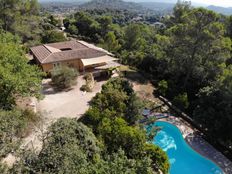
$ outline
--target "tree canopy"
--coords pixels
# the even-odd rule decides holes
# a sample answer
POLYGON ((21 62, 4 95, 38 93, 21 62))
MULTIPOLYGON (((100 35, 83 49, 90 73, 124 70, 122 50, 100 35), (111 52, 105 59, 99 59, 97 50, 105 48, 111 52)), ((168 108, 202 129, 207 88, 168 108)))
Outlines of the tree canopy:
POLYGON ((40 97, 42 74, 38 67, 36 66, 29 65, 24 51, 20 45, 18 38, 14 36, 9 33, 5 33, 4 31, 0 31, 0 108, 11 108, 15 103, 16 98, 21 96, 33 96, 40 97))
POLYGON ((26 43, 30 45, 33 45, 37 43, 40 43, 40 35, 42 31, 40 27, 41 18, 39 16, 39 5, 37 1, 38 0, 0 0, 0 28, 1 28, 6 31, 16 34, 21 37, 23 43, 26 43))
MULTIPOLYGON (((133 20, 134 14, 125 10, 108 9, 80 10, 63 21, 69 36, 95 43, 113 53, 120 58, 120 62, 129 65, 147 75, 158 88, 157 92, 166 97, 181 109, 191 115, 194 121, 201 125, 210 139, 214 141, 218 141, 228 147, 232 147, 232 134, 230 126, 232 122, 232 62, 231 35, 232 16, 224 16, 203 8, 193 8, 189 2, 178 2, 173 10, 173 15, 164 17, 160 20, 165 27, 160 28, 145 22, 133 20)), ((141 116, 141 109, 144 105, 138 98, 127 80, 119 78, 111 79, 111 80, 102 87, 102 91, 95 96, 90 104, 90 108, 80 122, 74 119, 60 119, 49 128, 47 138, 44 142, 42 151, 38 154, 29 151, 25 153, 13 168, 11 173, 126 173, 153 173, 160 169, 164 174, 168 174, 169 164, 167 156, 161 149, 154 145, 148 144, 149 138, 145 131, 138 123, 141 116)), ((25 53, 24 46, 30 46, 41 42, 46 43, 65 41, 66 37, 55 29, 61 25, 60 21, 51 15, 44 17, 42 21, 39 12, 39 6, 37 0, 0 0, 0 51, 0 130, 1 146, 0 156, 4 157, 9 152, 18 148, 21 133, 26 132, 26 128, 31 121, 30 113, 14 109, 15 99, 19 97, 32 96, 40 97, 41 81, 42 74, 38 67, 29 65, 25 53)), ((0 169, 2 173, 8 170, 1 164, 0 169)), ((76 76, 70 73, 70 78, 76 76)), ((62 82, 63 77, 59 76, 62 82)))
POLYGON ((117 152, 107 153, 103 153, 104 146, 95 136, 89 128, 76 120, 64 118, 59 120, 49 128, 48 135, 44 144, 41 152, 37 156, 31 152, 27 152, 27 155, 24 155, 22 160, 14 166, 12 171, 18 173, 18 172, 23 173, 48 173, 52 174, 59 173, 75 173, 79 174, 106 173, 111 173, 150 174, 154 173, 151 166, 151 160, 147 157, 138 160, 129 158, 125 155, 124 151, 118 148, 117 152))
POLYGON ((58 42, 67 41, 67 39, 64 35, 64 33, 59 31, 53 30, 49 30, 45 31, 45 32, 42 37, 42 43, 51 43, 58 42))
POLYGON ((148 154, 153 156, 151 163, 154 170, 158 168, 162 170, 164 173, 168 173, 169 165, 166 154, 161 152, 163 151, 154 145, 151 145, 152 146, 150 150, 146 148, 147 136, 145 130, 138 125, 138 121, 140 118, 142 103, 135 102, 139 100, 135 95, 130 83, 126 80, 119 78, 113 78, 102 87, 102 92, 97 94, 93 99, 91 103, 91 108, 87 112, 83 118, 81 119, 83 123, 92 128, 94 133, 98 138, 104 142, 105 146, 105 151, 110 154, 117 152, 120 147, 123 150, 128 158, 136 159, 139 160, 144 158, 142 157, 148 157, 148 154), (157 152, 162 156, 162 160, 159 161, 155 158, 157 152), (147 155, 143 155, 147 153, 147 155))
MULTIPOLYGON (((224 122, 230 123, 230 109, 225 111, 223 106, 213 107, 217 103, 222 103, 229 108, 230 102, 224 104, 221 92, 219 97, 214 96, 219 89, 214 84, 219 84, 223 85, 223 82, 218 80, 224 73, 232 63, 231 34, 231 16, 224 16, 203 8, 193 8, 189 2, 185 1, 178 1, 173 10, 173 15, 164 17, 161 21, 165 26, 164 28, 159 28, 140 22, 131 22, 128 14, 128 22, 119 23, 116 19, 118 14, 113 13, 106 10, 91 10, 83 12, 78 12, 74 18, 70 18, 68 21, 78 29, 78 36, 99 44, 119 57, 122 63, 132 66, 149 76, 153 83, 158 86, 158 93, 163 95, 169 99, 181 109, 190 114, 197 123, 202 124, 209 130, 219 130, 217 135, 210 132, 208 136, 221 142, 227 142, 226 138, 222 139, 219 135, 224 122), (86 30, 92 34, 80 32, 81 28, 77 24, 78 18, 81 16, 88 19, 95 28, 86 30), (218 115, 216 111, 211 109, 216 107, 221 110, 223 116, 215 118, 214 116, 206 116, 209 115, 218 115), (211 128, 210 122, 206 123, 209 118, 215 123, 215 129, 211 128), (212 112, 211 114, 202 113, 203 108, 212 112), (209 89, 211 94, 215 99, 209 97, 209 89)), ((122 104, 117 100, 122 100, 127 101, 125 94, 119 91, 114 104, 122 104)), ((116 111, 121 110, 119 115, 123 115, 124 105, 117 105, 116 111)), ((98 94, 98 101, 107 101, 107 99, 100 99, 102 94, 98 94)), ((101 102, 100 109, 103 105, 107 106, 107 103, 101 102)), ((227 97, 229 97, 230 92, 227 92, 227 97)), ((116 95, 109 92, 109 95, 116 95)))

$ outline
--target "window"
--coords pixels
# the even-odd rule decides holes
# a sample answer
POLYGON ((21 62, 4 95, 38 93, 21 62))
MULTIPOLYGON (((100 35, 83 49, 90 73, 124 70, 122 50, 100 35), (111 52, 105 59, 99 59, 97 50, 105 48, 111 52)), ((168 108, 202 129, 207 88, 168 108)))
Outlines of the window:
POLYGON ((60 62, 55 62, 57 63, 53 63, 53 68, 58 68, 62 65, 61 64, 60 62))
POLYGON ((62 48, 59 50, 64 51, 73 50, 70 48, 62 48))

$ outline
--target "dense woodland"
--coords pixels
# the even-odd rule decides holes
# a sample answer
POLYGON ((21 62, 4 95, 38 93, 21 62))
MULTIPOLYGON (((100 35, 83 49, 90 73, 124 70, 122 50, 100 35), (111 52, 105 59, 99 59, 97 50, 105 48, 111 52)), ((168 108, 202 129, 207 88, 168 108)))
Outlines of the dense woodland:
MULTIPOLYGON (((4 0, 0 2, 2 8, 0 12, 1 25, 0 38, 0 136, 0 160, 4 159, 10 153, 17 157, 17 160, 10 169, 2 163, 0 165, 0 173, 6 174, 11 173, 89 173, 130 173, 140 173, 149 174, 156 173, 160 170, 167 174, 169 169, 169 164, 167 156, 161 149, 156 146, 151 144, 147 144, 148 138, 143 126, 139 125, 140 113, 143 103, 138 99, 129 83, 123 79, 115 79, 110 81, 104 86, 104 90, 95 97, 92 101, 91 107, 82 120, 70 119, 62 119, 51 125, 47 131, 40 137, 43 144, 41 152, 36 152, 33 150, 23 150, 20 146, 23 138, 27 137, 30 133, 33 126, 39 127, 42 122, 43 116, 29 111, 18 108, 16 103, 19 98, 32 97, 42 98, 41 93, 41 80, 44 75, 36 65, 31 65, 26 57, 26 53, 29 47, 37 44, 55 42, 66 40, 62 32, 56 29, 60 25, 60 21, 49 15, 41 15, 39 12, 39 6, 37 2, 29 0, 25 1, 4 0)), ((103 27, 106 19, 107 28, 107 20, 111 18, 101 18, 103 27)), ((103 29, 101 34, 107 33, 103 29)), ((88 37, 93 38, 94 33, 88 37)), ((111 47, 115 49, 115 44, 111 47)))
MULTIPOLYGON (((161 170, 167 174, 169 169, 169 164, 167 156, 160 148, 152 144, 147 144, 147 135, 143 127, 137 124, 140 117, 138 112, 141 108, 141 103, 135 95, 131 86, 126 80, 118 78, 111 80, 103 86, 103 90, 92 100, 90 108, 84 117, 80 120, 64 118, 59 120, 51 126, 46 134, 43 138, 43 145, 42 150, 38 154, 33 151, 22 151, 18 156, 22 159, 14 165, 12 169, 8 170, 8 173, 48 173, 52 174, 61 173, 76 173, 81 174, 104 173, 153 174, 161 170)), ((7 170, 2 167, 2 171, 7 170)))
MULTIPOLYGON (((92 101, 90 108, 81 120, 69 119, 62 119, 53 124, 42 138, 43 144, 42 150, 39 154, 32 151, 23 151, 19 148, 21 139, 27 135, 31 124, 38 124, 41 116, 15 107, 17 98, 28 96, 42 97, 40 93, 43 74, 37 66, 28 64, 25 54, 29 46, 41 43, 47 43, 67 40, 57 28, 62 25, 55 17, 49 14, 40 13, 38 2, 34 0, 0 0, 0 121, 0 158, 3 158, 12 151, 21 159, 10 169, 0 164, 0 173, 119 173, 154 173, 161 169, 164 173, 168 173, 169 165, 166 154, 159 148, 151 144, 148 144, 150 135, 147 135, 142 126, 137 123, 140 118, 140 110, 145 104, 137 98, 129 83, 125 80, 120 78, 110 80, 103 88, 102 92, 96 95, 92 101)), ((161 18, 166 27, 155 27, 143 21, 133 21, 131 16, 133 12, 111 9, 101 9, 81 10, 72 15, 67 16, 64 22, 68 36, 92 42, 112 52, 119 58, 121 62, 144 74, 157 88, 154 94, 162 95, 168 98, 178 107, 190 115, 197 124, 202 125, 207 133, 208 138, 221 143, 228 147, 232 146, 232 130, 230 126, 232 122, 232 59, 231 53, 232 25, 232 17, 221 15, 203 8, 194 8, 187 2, 178 2, 174 8, 173 15, 161 18)))
POLYGON ((166 26, 166 28, 159 28, 139 22, 120 23, 115 20, 116 16, 109 16, 107 12, 105 16, 95 14, 87 12, 77 12, 73 17, 65 19, 65 25, 69 33, 78 37, 95 43, 116 54, 120 59, 122 63, 129 65, 144 73, 153 81, 154 85, 159 88, 157 92, 170 99, 177 106, 184 111, 191 115, 195 122, 203 126, 211 139, 219 141, 228 147, 232 145, 232 131, 230 127, 232 121, 231 112, 232 114, 231 99, 232 95, 231 82, 231 56, 232 16, 224 16, 203 8, 194 8, 187 2, 179 2, 174 9, 173 16, 166 17, 162 21, 166 26))

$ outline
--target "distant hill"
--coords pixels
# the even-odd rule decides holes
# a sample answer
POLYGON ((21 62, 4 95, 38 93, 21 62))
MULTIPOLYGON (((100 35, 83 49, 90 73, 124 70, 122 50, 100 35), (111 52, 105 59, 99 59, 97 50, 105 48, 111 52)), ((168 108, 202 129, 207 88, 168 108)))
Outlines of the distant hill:
POLYGON ((83 3, 91 0, 38 0, 39 3, 57 3, 55 2, 60 3, 77 3, 78 4, 83 3))
POLYGON ((147 10, 146 8, 141 5, 137 3, 131 2, 127 2, 120 0, 92 0, 92 1, 85 3, 80 6, 80 8, 85 9, 104 9, 109 8, 107 9, 112 9, 116 10, 117 9, 121 10, 136 11, 142 11, 147 10))
MULTIPOLYGON (((172 2, 170 3, 166 3, 167 1, 162 2, 158 2, 159 1, 161 0, 157 0, 151 1, 153 2, 151 2, 147 0, 147 2, 139 2, 139 4, 145 7, 155 11, 162 12, 162 10, 164 14, 172 12, 173 8, 175 5, 174 0, 169 2, 172 2), (155 1, 156 1, 155 3, 154 1, 155 1)), ((204 6, 200 4, 193 3, 193 6, 196 7, 203 7, 216 12, 219 13, 226 15, 232 15, 232 7, 227 8, 223 7, 216 6, 210 5, 212 6, 204 6)))
MULTIPOLYGON (((131 11, 139 13, 144 13, 149 12, 163 15, 172 13, 174 7, 177 0, 124 0, 126 1, 120 0, 68 0, 39 0, 39 2, 43 4, 41 5, 47 9, 53 9, 50 11, 55 11, 53 10, 59 8, 61 12, 65 12, 66 8, 78 8, 90 10, 97 9, 107 9, 120 10, 124 10, 131 11), (134 1, 132 2, 127 2, 129 1, 134 1)), ((232 7, 228 8, 221 7, 212 5, 207 7, 201 4, 192 3, 194 7, 203 7, 216 12, 219 13, 226 15, 232 15, 232 7)))
POLYGON ((220 13, 226 15, 232 15, 232 7, 227 8, 216 6, 215 6, 211 5, 213 6, 208 6, 207 9, 212 10, 218 13, 220 13))
POLYGON ((141 2, 138 4, 142 5, 142 6, 155 11, 161 13, 165 14, 168 13, 172 13, 173 9, 173 8, 175 5, 174 3, 170 3, 154 2, 141 2))
POLYGON ((156 2, 163 3, 176 4, 178 0, 125 0, 128 1, 140 3, 146 2, 150 2, 153 3, 151 2, 158 3, 156 2))

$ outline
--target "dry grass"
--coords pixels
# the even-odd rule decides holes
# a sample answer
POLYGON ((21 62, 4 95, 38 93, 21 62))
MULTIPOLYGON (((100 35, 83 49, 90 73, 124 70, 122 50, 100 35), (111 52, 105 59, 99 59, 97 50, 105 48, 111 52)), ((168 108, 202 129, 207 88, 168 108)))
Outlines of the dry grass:
POLYGON ((122 66, 118 69, 121 71, 125 78, 126 78, 132 83, 134 91, 135 91, 138 97, 142 99, 148 108, 153 108, 156 106, 158 106, 163 104, 164 103, 154 96, 154 92, 155 88, 146 77, 145 78, 142 74, 135 70, 127 66, 122 66))
POLYGON ((123 66, 120 67, 119 70, 120 71, 122 76, 123 76, 129 80, 135 82, 137 82, 141 84, 147 84, 149 81, 140 73, 136 70, 134 69, 132 69, 128 66, 123 65, 123 66))

